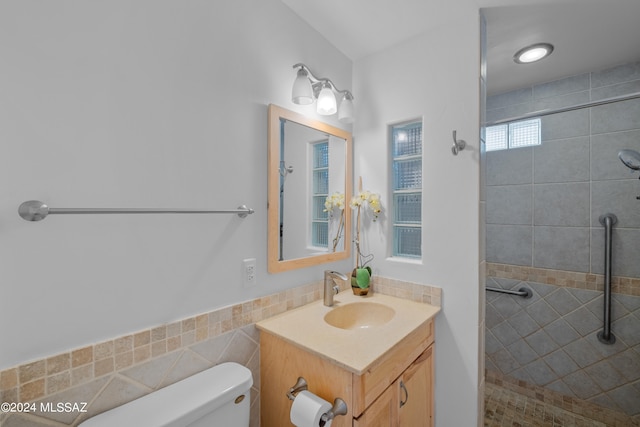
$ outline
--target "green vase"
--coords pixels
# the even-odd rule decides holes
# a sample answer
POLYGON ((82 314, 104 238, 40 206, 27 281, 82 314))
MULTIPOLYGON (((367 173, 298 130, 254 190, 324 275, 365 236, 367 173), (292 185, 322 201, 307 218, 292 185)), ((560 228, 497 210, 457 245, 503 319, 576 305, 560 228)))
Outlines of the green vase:
POLYGON ((367 266, 362 268, 356 268, 352 271, 351 280, 351 284, 354 294, 359 295, 366 295, 369 289, 371 274, 371 268, 367 266))

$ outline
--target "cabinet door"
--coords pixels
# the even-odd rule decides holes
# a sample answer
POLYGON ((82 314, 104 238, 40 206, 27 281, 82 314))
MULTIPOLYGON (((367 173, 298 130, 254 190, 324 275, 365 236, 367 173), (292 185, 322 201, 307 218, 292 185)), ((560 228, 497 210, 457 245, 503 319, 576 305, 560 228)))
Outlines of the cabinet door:
POLYGON ((407 369, 398 380, 398 398, 399 426, 404 427, 433 427, 433 361, 432 352, 433 346, 431 346, 417 359, 407 369))
POLYGON ((398 405, 396 389, 393 385, 385 390, 363 413, 361 416, 353 420, 353 427, 394 427, 398 426, 397 421, 397 411, 398 405))

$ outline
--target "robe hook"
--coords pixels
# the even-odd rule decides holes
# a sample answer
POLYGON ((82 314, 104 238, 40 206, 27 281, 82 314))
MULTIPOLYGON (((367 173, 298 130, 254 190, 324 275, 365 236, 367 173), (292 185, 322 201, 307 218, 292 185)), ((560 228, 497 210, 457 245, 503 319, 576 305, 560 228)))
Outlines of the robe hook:
POLYGON ((451 149, 453 155, 456 155, 466 147, 466 142, 463 140, 458 140, 456 136, 457 132, 456 130, 453 130, 453 145, 451 149))

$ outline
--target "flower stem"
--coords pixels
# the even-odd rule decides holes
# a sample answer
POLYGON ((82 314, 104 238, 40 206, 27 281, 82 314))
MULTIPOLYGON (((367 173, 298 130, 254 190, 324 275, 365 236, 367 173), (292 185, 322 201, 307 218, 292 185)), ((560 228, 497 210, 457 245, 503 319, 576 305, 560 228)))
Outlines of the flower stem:
POLYGON ((341 211, 340 221, 336 235, 336 236, 333 240, 333 252, 336 252, 336 249, 343 231, 344 225, 344 211, 341 211))

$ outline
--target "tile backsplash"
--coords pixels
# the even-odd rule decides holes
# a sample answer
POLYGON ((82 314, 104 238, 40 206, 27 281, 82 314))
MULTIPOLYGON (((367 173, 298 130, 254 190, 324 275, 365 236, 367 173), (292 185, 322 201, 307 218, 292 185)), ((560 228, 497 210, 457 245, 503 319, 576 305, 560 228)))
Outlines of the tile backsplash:
MULTIPOLYGON (((486 276, 504 279, 512 279, 520 281, 535 282, 571 288, 604 291, 604 275, 598 274, 561 270, 539 268, 526 266, 492 263, 487 263, 487 267, 486 276)), ((628 277, 613 275, 611 283, 612 287, 612 292, 625 295, 640 296, 640 278, 628 277)))
MULTIPOLYGON (((18 413, 0 413, 0 427, 74 426, 88 418, 142 396, 223 362, 233 361, 248 367, 253 373, 251 404, 251 426, 259 426, 259 334, 254 325, 258 321, 322 298, 322 281, 317 281, 306 285, 167 324, 30 362, 0 372, 0 402, 36 402, 36 409, 49 402, 86 403, 86 411, 18 413)), ((373 286, 374 292, 441 306, 441 289, 376 276, 373 286)))

